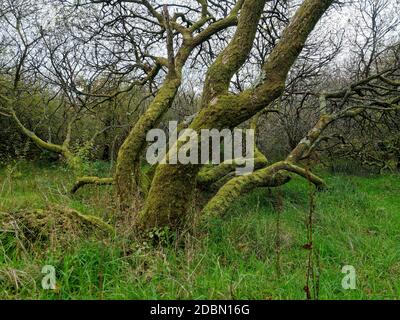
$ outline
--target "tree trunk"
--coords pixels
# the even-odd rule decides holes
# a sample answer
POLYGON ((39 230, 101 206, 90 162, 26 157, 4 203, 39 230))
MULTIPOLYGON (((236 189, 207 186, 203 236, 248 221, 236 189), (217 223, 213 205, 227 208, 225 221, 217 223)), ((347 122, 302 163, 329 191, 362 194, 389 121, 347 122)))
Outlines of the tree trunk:
POLYGON ((148 131, 156 126, 162 116, 171 106, 173 102, 181 83, 181 79, 178 76, 173 79, 167 79, 148 108, 144 115, 142 115, 131 131, 121 147, 118 154, 115 178, 115 182, 117 187, 117 191, 122 204, 128 204, 132 196, 135 191, 144 191, 144 186, 142 185, 143 179, 140 166, 140 158, 143 150, 146 144, 146 135, 148 131))
POLYGON ((141 173, 140 160, 143 150, 146 145, 146 135, 148 131, 156 126, 160 119, 171 106, 176 96, 178 90, 181 84, 182 72, 184 66, 194 49, 209 39, 218 32, 232 26, 236 25, 238 20, 237 16, 243 4, 243 0, 239 0, 232 11, 230 15, 223 19, 214 22, 202 31, 197 33, 197 29, 202 26, 210 19, 207 17, 202 18, 200 22, 187 29, 179 30, 182 34, 184 41, 174 57, 173 38, 173 31, 169 24, 170 20, 166 9, 164 13, 165 19, 164 23, 167 31, 167 40, 168 60, 160 59, 164 66, 168 67, 168 74, 162 86, 148 109, 135 125, 127 138, 124 142, 118 154, 115 182, 122 207, 126 207, 132 198, 132 195, 138 191, 147 192, 148 187, 144 186, 147 182, 141 173))

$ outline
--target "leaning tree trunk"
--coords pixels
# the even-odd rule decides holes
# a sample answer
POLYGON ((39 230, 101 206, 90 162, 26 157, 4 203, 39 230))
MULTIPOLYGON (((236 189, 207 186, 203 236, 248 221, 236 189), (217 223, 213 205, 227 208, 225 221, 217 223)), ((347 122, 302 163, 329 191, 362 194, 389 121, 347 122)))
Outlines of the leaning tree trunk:
POLYGON ((146 135, 148 131, 156 125, 163 114, 169 109, 173 102, 181 83, 180 77, 176 76, 175 78, 166 80, 154 99, 146 112, 140 118, 131 131, 119 150, 116 169, 115 180, 117 191, 121 201, 127 203, 136 189, 142 191, 146 189, 144 178, 141 173, 140 162, 141 153, 146 144, 146 135))
MULTIPOLYGON (((192 26, 188 28, 176 27, 176 24, 170 24, 168 13, 166 9, 164 11, 164 17, 162 22, 167 30, 167 43, 168 59, 160 58, 158 62, 168 69, 168 74, 156 96, 149 107, 134 126, 121 148, 118 155, 115 182, 122 207, 128 206, 133 194, 138 191, 146 193, 148 188, 146 178, 142 173, 140 165, 140 158, 146 145, 146 135, 148 131, 156 126, 161 118, 171 106, 175 98, 181 84, 182 72, 184 66, 194 49, 211 38, 214 35, 220 31, 232 26, 236 25, 238 20, 237 16, 243 4, 243 0, 239 0, 230 14, 226 18, 213 22, 206 28, 200 32, 197 32, 202 26, 210 20, 207 10, 204 10, 202 18, 192 26), (173 45, 173 31, 174 25, 183 37, 183 42, 175 56, 173 45)), ((206 3, 201 4, 206 8, 206 3)))
MULTIPOLYGON (((243 6, 237 30, 234 37, 226 49, 222 52, 208 72, 203 95, 203 108, 190 127, 198 133, 202 129, 214 129, 233 128, 249 119, 280 96, 284 89, 287 74, 299 55, 309 35, 323 14, 334 0, 306 0, 299 9, 291 22, 284 32, 280 41, 269 57, 263 68, 263 83, 257 87, 247 90, 237 96, 228 93, 229 83, 233 75, 244 63, 251 49, 259 20, 265 4, 265 0, 247 0, 243 6)), ((196 184, 196 177, 201 167, 200 165, 179 165, 159 165, 155 174, 144 209, 141 213, 138 223, 144 228, 149 228, 167 226, 178 229, 186 220, 192 201, 196 184)))

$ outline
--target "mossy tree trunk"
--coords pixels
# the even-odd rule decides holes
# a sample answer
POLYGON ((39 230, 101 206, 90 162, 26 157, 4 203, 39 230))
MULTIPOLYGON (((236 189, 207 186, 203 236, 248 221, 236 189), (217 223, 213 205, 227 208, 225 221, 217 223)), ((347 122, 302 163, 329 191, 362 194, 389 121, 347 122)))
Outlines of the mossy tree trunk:
MULTIPOLYGON (((263 81, 259 86, 245 91, 237 95, 233 95, 228 92, 230 81, 235 72, 242 66, 251 50, 259 21, 266 1, 262 0, 246 0, 243 6, 235 35, 225 50, 221 53, 207 73, 206 82, 204 87, 202 109, 189 128, 199 133, 201 129, 214 129, 233 128, 252 117, 280 96, 284 89, 287 74, 299 55, 309 35, 323 14, 334 0, 305 0, 284 32, 280 41, 274 49, 263 67, 263 81)), ((200 165, 179 165, 159 165, 155 174, 144 209, 139 218, 139 224, 144 228, 149 228, 167 226, 178 228, 185 222, 193 197, 196 184, 196 177, 201 167, 200 165)))
MULTIPOLYGON (((180 87, 182 79, 182 74, 184 66, 194 49, 209 39, 215 34, 229 27, 236 25, 238 20, 237 16, 243 4, 243 0, 239 0, 229 16, 225 18, 212 23, 206 28, 198 33, 198 31, 204 24, 210 20, 207 10, 203 10, 202 18, 199 21, 188 28, 184 28, 170 21, 168 13, 165 8, 163 17, 158 15, 161 24, 164 25, 167 32, 167 43, 168 59, 160 58, 157 60, 164 67, 168 69, 168 73, 162 85, 154 99, 146 111, 135 124, 119 151, 115 178, 115 182, 122 207, 128 207, 133 194, 138 192, 146 194, 146 177, 143 176, 140 166, 140 159, 146 145, 146 136, 148 131, 157 126, 161 118, 172 105, 180 87), (183 43, 174 55, 173 42, 174 30, 183 36, 183 43)), ((206 2, 202 2, 202 6, 206 9, 206 2)))
POLYGON ((162 116, 171 106, 173 102, 181 83, 181 78, 177 76, 173 79, 167 79, 161 88, 144 115, 142 115, 131 131, 121 147, 118 154, 115 178, 118 195, 123 203, 127 204, 135 191, 140 191, 144 192, 144 178, 141 174, 140 159, 143 150, 146 144, 146 135, 149 130, 156 126, 162 116))

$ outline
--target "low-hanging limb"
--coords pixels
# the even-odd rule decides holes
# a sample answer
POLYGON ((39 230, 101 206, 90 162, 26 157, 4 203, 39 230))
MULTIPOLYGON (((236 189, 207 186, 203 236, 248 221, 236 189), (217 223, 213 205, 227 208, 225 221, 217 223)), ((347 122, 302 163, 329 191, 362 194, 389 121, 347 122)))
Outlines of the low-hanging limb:
MULTIPOLYGON (((197 184, 200 189, 207 189, 218 190, 221 183, 225 183, 234 177, 234 172, 238 167, 237 163, 243 163, 243 159, 235 159, 230 161, 226 161, 216 166, 208 165, 210 166, 204 166, 199 172, 197 176, 197 184)), ((266 157, 259 149, 255 142, 254 149, 254 159, 246 159, 247 161, 251 160, 254 164, 254 169, 257 170, 263 168, 268 165, 268 161, 266 157)), ((266 114, 270 112, 276 112, 276 110, 271 110, 265 109, 252 118, 250 129, 254 130, 254 137, 258 136, 257 135, 257 126, 261 115, 266 114)))
POLYGON ((71 194, 75 194, 79 189, 86 185, 93 185, 93 184, 98 186, 113 185, 114 183, 114 179, 112 178, 108 178, 90 177, 82 177, 78 178, 70 192, 71 194))
POLYGON ((287 183, 292 179, 288 176, 278 172, 279 170, 279 163, 274 165, 257 171, 250 175, 238 177, 231 180, 222 188, 219 191, 207 204, 202 211, 202 215, 204 218, 221 215, 230 205, 232 203, 232 199, 235 199, 243 195, 256 188, 265 187, 278 187, 287 183))
POLYGON ((257 149, 255 151, 255 157, 252 159, 237 159, 221 163, 220 165, 214 166, 204 166, 199 172, 197 176, 197 183, 199 188, 203 189, 207 189, 214 184, 228 176, 235 171, 238 167, 237 163, 243 163, 243 160, 249 161, 250 160, 254 162, 254 167, 256 170, 265 167, 268 163, 268 161, 264 155, 257 149))
POLYGON ((326 188, 326 183, 319 177, 303 168, 295 165, 287 161, 281 161, 248 175, 234 178, 225 184, 218 192, 207 204, 202 211, 202 215, 205 217, 222 215, 232 203, 232 199, 236 199, 253 190, 260 187, 278 187, 290 182, 290 177, 289 177, 281 172, 284 171, 295 173, 307 179, 315 185, 320 190, 326 188))
MULTIPOLYGON (((284 171, 294 173, 303 177, 311 182, 320 190, 326 188, 326 183, 319 177, 312 173, 312 172, 297 165, 298 162, 308 157, 321 141, 322 134, 328 126, 339 119, 348 118, 354 118, 368 111, 388 112, 400 109, 398 98, 397 96, 384 102, 374 100, 366 105, 357 106, 351 106, 330 114, 326 113, 326 97, 330 94, 323 93, 320 103, 320 109, 324 112, 321 116, 319 120, 314 126, 292 151, 285 161, 278 162, 247 176, 237 177, 233 179, 221 187, 217 194, 210 200, 203 210, 203 216, 221 215, 230 205, 232 200, 252 190, 257 187, 264 186, 274 187, 278 185, 272 182, 275 175, 284 171), (385 105, 387 106, 377 108, 376 105, 385 105)), ((339 94, 330 96, 333 98, 341 97, 346 102, 349 95, 348 91, 344 91, 339 94)))
POLYGON ((80 159, 70 150, 70 146, 72 127, 73 123, 77 120, 74 118, 68 122, 67 129, 67 133, 64 142, 60 145, 44 141, 33 132, 25 127, 17 115, 15 111, 14 107, 10 106, 9 109, 10 114, 14 121, 17 125, 21 132, 35 143, 39 148, 47 150, 61 155, 65 160, 69 167, 73 169, 78 169, 80 166, 80 159))

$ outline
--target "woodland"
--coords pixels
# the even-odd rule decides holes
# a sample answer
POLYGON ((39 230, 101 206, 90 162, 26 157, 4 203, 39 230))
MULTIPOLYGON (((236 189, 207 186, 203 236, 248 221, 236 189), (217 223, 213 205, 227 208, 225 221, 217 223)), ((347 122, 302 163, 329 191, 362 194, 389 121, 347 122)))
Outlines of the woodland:
MULTIPOLYGON (((0 299, 398 299, 400 294, 400 179, 400 2, 396 0, 170 0, 0 0, 0 299), (243 159, 203 163, 150 163, 146 157, 151 129, 167 131, 172 120, 177 124, 177 133, 189 130, 200 137, 207 130, 254 130, 255 143, 251 153, 254 171, 238 176, 243 159), (342 285, 342 267, 351 265, 357 271, 357 286, 349 289, 342 285), (57 281, 50 290, 44 289, 42 267, 54 266, 57 281)), ((165 150, 165 156, 184 147, 185 141, 178 139, 165 150)), ((223 152, 223 139, 217 142, 223 152)))

